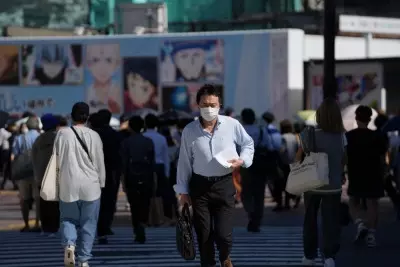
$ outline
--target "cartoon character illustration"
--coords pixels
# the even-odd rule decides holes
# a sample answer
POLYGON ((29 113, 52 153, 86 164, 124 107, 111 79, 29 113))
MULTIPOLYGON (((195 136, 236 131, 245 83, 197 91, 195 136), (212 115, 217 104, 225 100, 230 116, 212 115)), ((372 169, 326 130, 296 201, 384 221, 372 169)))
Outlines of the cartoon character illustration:
POLYGON ((164 111, 170 110, 171 109, 189 112, 191 111, 189 105, 190 101, 190 97, 186 86, 172 86, 170 87, 166 87, 162 88, 162 92, 163 104, 162 106, 164 111))
POLYGON ((88 45, 86 49, 86 55, 87 69, 91 72, 92 83, 89 85, 87 95, 87 101, 93 111, 97 111, 101 109, 108 109, 113 113, 121 113, 122 109, 122 92, 120 84, 120 73, 119 69, 121 61, 119 44, 95 44, 93 45, 88 45))
POLYGON ((24 54, 25 68, 24 75, 26 84, 45 85, 58 85, 71 83, 72 84, 80 83, 82 79, 82 75, 78 67, 79 67, 81 59, 81 45, 51 44, 45 44, 47 45, 26 46, 24 49, 24 54))
POLYGON ((19 50, 18 46, 13 46, 4 45, 0 46, 0 85, 17 85, 19 84, 18 67, 18 56, 19 50))
POLYGON ((158 89, 158 83, 157 78, 158 74, 157 65, 157 58, 125 58, 124 63, 124 100, 125 112, 129 112, 144 108, 150 108, 156 110, 158 109, 158 103, 157 99, 158 95, 157 91, 158 89))
POLYGON ((204 41, 166 42, 163 47, 162 54, 163 61, 161 67, 161 74, 164 82, 173 82, 196 81, 217 80, 222 79, 223 67, 223 48, 222 41, 216 40, 208 40, 204 41))

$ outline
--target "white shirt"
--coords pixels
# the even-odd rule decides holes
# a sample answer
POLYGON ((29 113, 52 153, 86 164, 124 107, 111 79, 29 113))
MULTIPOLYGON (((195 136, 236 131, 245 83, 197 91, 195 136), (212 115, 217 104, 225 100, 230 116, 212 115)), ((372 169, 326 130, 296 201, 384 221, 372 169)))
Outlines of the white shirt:
POLYGON ((11 147, 9 143, 9 138, 10 138, 12 134, 3 128, 1 129, 0 130, 0 134, 1 138, 0 138, 2 149, 3 150, 9 150, 11 147))
POLYGON ((93 201, 99 199, 101 195, 101 188, 105 186, 105 172, 103 146, 100 136, 94 131, 84 126, 74 126, 74 128, 88 148, 92 162, 75 135, 71 128, 67 127, 60 129, 55 140, 55 145, 59 170, 60 196, 60 200, 66 202, 74 202, 79 200, 88 201, 93 201))

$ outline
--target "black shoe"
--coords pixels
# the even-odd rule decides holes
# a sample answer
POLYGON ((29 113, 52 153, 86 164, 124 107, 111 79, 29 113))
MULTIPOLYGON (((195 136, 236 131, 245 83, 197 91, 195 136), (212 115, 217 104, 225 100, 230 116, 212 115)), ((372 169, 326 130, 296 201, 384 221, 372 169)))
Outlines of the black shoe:
POLYGON ((26 226, 21 229, 20 230, 21 233, 28 232, 30 232, 30 227, 28 226, 26 226))
POLYGON ((102 245, 106 245, 108 244, 108 240, 106 236, 101 236, 103 237, 98 237, 98 244, 102 245))
POLYGON ((261 231, 259 226, 255 225, 251 220, 248 224, 247 229, 248 232, 257 233, 259 233, 261 231))
POLYGON ((146 238, 144 237, 135 237, 135 238, 134 242, 138 244, 145 244, 146 240, 146 238))
POLYGON ((106 235, 114 235, 114 233, 110 228, 106 231, 106 235))

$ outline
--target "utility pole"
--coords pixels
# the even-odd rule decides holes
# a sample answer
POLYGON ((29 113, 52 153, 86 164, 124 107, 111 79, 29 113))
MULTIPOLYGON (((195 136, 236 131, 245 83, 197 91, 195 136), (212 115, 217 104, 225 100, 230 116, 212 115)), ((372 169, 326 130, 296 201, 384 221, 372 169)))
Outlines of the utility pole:
POLYGON ((337 90, 337 86, 335 74, 335 47, 336 25, 336 0, 324 0, 324 71, 323 94, 325 99, 331 97, 336 98, 337 90))

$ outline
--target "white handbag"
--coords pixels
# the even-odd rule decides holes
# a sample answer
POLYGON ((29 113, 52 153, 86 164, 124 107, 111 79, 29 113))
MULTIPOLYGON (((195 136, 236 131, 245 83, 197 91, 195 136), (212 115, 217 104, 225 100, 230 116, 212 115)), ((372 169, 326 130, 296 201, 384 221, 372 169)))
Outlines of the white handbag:
POLYGON ((57 156, 55 152, 54 150, 49 161, 42 181, 40 193, 40 196, 43 200, 48 201, 58 201, 59 199, 59 171, 57 161, 57 156))
POLYGON ((311 151, 315 151, 315 129, 307 129, 308 141, 306 142, 302 142, 304 151, 306 155, 304 159, 301 163, 297 162, 289 165, 291 169, 287 180, 286 191, 294 195, 300 195, 305 192, 317 189, 321 187, 329 184, 329 170, 328 155, 325 153, 316 153, 311 151), (309 146, 305 143, 313 144, 313 148, 309 150, 309 146))

